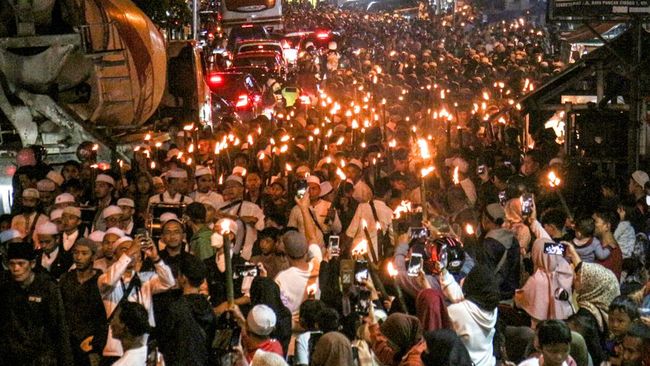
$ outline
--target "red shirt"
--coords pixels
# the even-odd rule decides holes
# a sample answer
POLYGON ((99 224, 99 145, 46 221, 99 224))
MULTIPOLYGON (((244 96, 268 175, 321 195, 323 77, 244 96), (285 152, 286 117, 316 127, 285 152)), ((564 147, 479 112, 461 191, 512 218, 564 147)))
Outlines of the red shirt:
POLYGON ((596 262, 609 269, 616 275, 617 280, 621 281, 620 280, 622 269, 623 260, 622 253, 619 246, 614 247, 616 248, 609 247, 610 251, 610 255, 606 259, 602 260, 597 260, 596 262))
POLYGON ((248 363, 252 362, 252 360, 257 350, 260 349, 267 352, 272 352, 284 357, 283 351, 281 343, 274 339, 268 339, 256 345, 254 345, 250 338, 245 331, 242 331, 242 345, 246 352, 246 356, 248 363))

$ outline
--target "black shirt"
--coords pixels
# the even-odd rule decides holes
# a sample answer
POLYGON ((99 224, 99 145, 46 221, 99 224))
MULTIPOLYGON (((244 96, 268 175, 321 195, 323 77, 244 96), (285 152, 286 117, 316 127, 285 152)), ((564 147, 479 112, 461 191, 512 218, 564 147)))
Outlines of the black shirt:
POLYGON ((64 314, 63 302, 57 285, 42 274, 36 273, 33 282, 24 289, 13 280, 0 287, 0 365, 73 365, 72 356, 64 314))

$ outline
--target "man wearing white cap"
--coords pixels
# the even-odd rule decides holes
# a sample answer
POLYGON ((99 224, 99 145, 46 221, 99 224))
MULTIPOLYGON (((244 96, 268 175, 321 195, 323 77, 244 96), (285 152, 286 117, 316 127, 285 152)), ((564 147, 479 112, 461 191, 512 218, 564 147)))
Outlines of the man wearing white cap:
MULTIPOLYGON (((321 194, 321 184, 320 179, 316 176, 308 176, 306 180, 309 188, 310 206, 309 210, 313 220, 315 221, 318 229, 317 240, 317 244, 324 245, 324 236, 328 234, 336 234, 340 233, 342 229, 342 225, 337 213, 333 208, 331 203, 320 198, 321 194)), ((304 234, 305 230, 302 214, 298 206, 294 206, 291 210, 287 226, 293 227, 297 227, 300 232, 304 234)))
POLYGON ((134 219, 135 207, 135 203, 132 199, 128 198, 121 198, 117 200, 117 205, 122 211, 121 223, 120 227, 125 231, 126 235, 131 236, 135 231, 135 229, 139 228, 144 227, 144 223, 138 223, 137 225, 134 219))
POLYGON ((639 170, 637 170, 630 176, 628 188, 629 193, 634 197, 637 202, 643 200, 643 205, 645 205, 645 199, 646 195, 645 186, 648 181, 650 181, 650 178, 646 172, 639 170))
POLYGON ((214 207, 223 202, 223 196, 212 190, 214 183, 212 173, 209 168, 198 166, 195 173, 197 190, 191 193, 190 196, 195 202, 206 203, 210 204, 214 207))
POLYGON ((363 164, 357 159, 351 159, 348 163, 345 168, 345 173, 348 180, 354 185, 352 197, 358 202, 367 202, 370 196, 372 198, 372 191, 362 178, 363 164))
POLYGON ((126 236, 122 230, 118 228, 112 228, 104 232, 102 237, 101 248, 102 257, 95 259, 93 267, 97 268, 105 272, 108 267, 113 264, 114 260, 115 260, 114 255, 115 243, 121 238, 126 236))
POLYGON ((39 192, 41 205, 45 213, 49 213, 52 208, 54 204, 54 200, 57 194, 56 188, 56 184, 52 181, 48 179, 42 179, 37 182, 37 189, 39 192))
POLYGON ((97 230, 106 231, 106 225, 103 218, 102 213, 104 209, 114 203, 113 198, 113 193, 115 189, 115 180, 110 176, 106 174, 98 174, 95 181, 95 189, 96 207, 97 211, 92 226, 93 230, 97 230))
POLYGON ((165 176, 167 183, 167 188, 165 192, 152 196, 149 200, 149 204, 165 203, 174 204, 188 204, 193 202, 193 199, 180 193, 185 189, 188 176, 187 170, 177 168, 167 171, 165 176))
POLYGON ((57 195, 54 201, 54 207, 59 209, 63 209, 69 206, 75 206, 76 202, 75 198, 72 194, 68 193, 62 193, 58 195, 57 195))
POLYGON ((85 228, 81 227, 81 210, 77 207, 66 207, 62 212, 62 235, 63 249, 68 253, 72 248, 77 239, 83 238, 85 234, 85 228))
POLYGON ((38 206, 40 194, 39 191, 33 188, 28 188, 22 191, 22 212, 12 218, 11 228, 20 232, 22 237, 28 242, 33 242, 35 238, 35 228, 39 225, 43 224, 49 221, 47 216, 43 214, 38 210, 38 206))
POLYGON ((242 258, 249 260, 252 255, 252 251, 253 245, 257 238, 257 231, 264 229, 265 216, 261 208, 257 205, 251 202, 244 200, 244 186, 242 176, 230 175, 224 183, 224 198, 225 202, 220 203, 216 215, 217 218, 227 218, 238 221, 239 230, 236 235, 236 242, 234 247, 235 253, 240 253, 242 258))
POLYGON ((105 223, 105 228, 108 229, 115 227, 124 230, 121 226, 123 213, 119 206, 112 205, 105 208, 102 212, 102 217, 105 223))
POLYGON ((69 270, 72 265, 73 261, 71 253, 64 251, 61 244, 60 235, 55 224, 50 222, 37 226, 36 231, 37 241, 40 249, 37 255, 35 271, 49 274, 53 279, 58 280, 61 275, 69 270))
MULTIPOLYGON (((117 258, 98 279, 98 285, 106 313, 112 319, 115 311, 121 301, 136 302, 142 304, 147 311, 150 326, 155 326, 153 303, 153 295, 169 290, 176 284, 175 279, 170 268, 160 257, 155 245, 150 241, 142 248, 140 241, 134 241, 128 237, 123 237, 115 243, 114 257, 117 258), (143 259, 142 254, 153 263, 155 273, 147 272, 137 272, 143 259)), ((111 327, 109 327, 107 341, 102 354, 105 358, 102 363, 118 360, 124 353, 121 342, 113 337, 111 327)))

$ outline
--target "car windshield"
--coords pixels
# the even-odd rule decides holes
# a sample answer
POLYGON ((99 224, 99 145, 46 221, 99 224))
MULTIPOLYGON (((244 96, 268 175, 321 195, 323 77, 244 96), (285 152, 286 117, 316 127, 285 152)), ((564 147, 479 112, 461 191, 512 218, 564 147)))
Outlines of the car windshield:
POLYGON ((275 51, 282 52, 282 48, 278 45, 272 44, 254 44, 250 45, 244 45, 239 48, 239 52, 258 51, 275 51))
POLYGON ((260 56, 256 57, 243 57, 235 58, 233 62, 233 66, 238 67, 263 67, 272 68, 276 66, 276 61, 274 57, 270 56, 260 56))

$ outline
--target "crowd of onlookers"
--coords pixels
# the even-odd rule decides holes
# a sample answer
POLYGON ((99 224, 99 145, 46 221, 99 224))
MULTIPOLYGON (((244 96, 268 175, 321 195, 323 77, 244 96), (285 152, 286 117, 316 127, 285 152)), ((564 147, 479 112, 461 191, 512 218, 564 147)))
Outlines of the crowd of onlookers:
POLYGON ((78 159, 52 165, 39 147, 24 148, 17 153, 12 214, 0 216, 0 365, 138 365, 164 363, 168 365, 478 365, 650 365, 650 283, 647 271, 650 264, 650 177, 641 169, 623 178, 603 177, 561 155, 559 147, 546 131, 533 131, 534 146, 520 146, 516 100, 564 67, 550 52, 546 30, 523 19, 485 25, 470 6, 461 7, 455 15, 422 14, 419 20, 295 4, 285 7, 287 29, 327 28, 340 35, 326 52, 307 44, 300 56, 297 83, 318 102, 309 104, 302 98, 294 108, 278 108, 271 119, 262 116, 245 125, 224 125, 194 134, 178 126, 166 131, 170 139, 156 146, 146 140, 133 151, 133 160, 98 169, 92 145, 80 146, 78 159), (503 122, 489 119, 508 106, 503 122))

